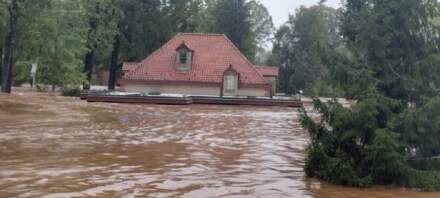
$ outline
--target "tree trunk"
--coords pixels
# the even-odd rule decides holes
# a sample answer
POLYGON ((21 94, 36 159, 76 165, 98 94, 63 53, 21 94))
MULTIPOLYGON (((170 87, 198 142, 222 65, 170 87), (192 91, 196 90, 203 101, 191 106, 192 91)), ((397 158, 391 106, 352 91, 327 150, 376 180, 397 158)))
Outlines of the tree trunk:
POLYGON ((85 57, 84 62, 85 68, 84 66, 84 71, 86 74, 86 79, 87 81, 83 83, 83 89, 85 90, 89 90, 90 88, 92 77, 93 70, 94 54, 95 53, 94 50, 92 50, 88 52, 85 57))
POLYGON ((110 66, 109 73, 108 89, 110 90, 114 90, 115 89, 116 79, 116 72, 118 68, 118 63, 120 51, 120 40, 119 35, 116 35, 115 38, 113 45, 113 50, 112 50, 110 66))
POLYGON ((9 26, 10 29, 5 38, 5 42, 3 50, 3 57, 2 82, 2 86, 1 91, 5 93, 11 93, 12 81, 12 77, 14 60, 14 54, 13 54, 15 47, 15 43, 17 28, 17 21, 18 15, 17 17, 18 4, 17 0, 12 0, 8 8, 10 17, 9 26))
MULTIPOLYGON (((2 63, 3 59, 3 47, 5 46, 0 46, 0 89, 1 87, 3 75, 2 77, 3 72, 2 74, 3 68, 3 61, 2 63)), ((0 39, 2 39, 1 37, 0 39)))

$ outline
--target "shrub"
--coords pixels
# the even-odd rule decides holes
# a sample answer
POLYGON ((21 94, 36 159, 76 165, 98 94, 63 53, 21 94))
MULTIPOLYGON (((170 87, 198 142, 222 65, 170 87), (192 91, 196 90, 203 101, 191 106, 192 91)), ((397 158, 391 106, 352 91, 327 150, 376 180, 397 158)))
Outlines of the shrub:
POLYGON ((405 175, 404 179, 401 184, 401 185, 414 188, 420 189, 424 191, 436 191, 440 190, 440 173, 437 171, 423 171, 410 168, 408 168, 405 175))
POLYGON ((79 87, 70 86, 66 86, 61 89, 61 95, 66 96, 75 97, 79 97, 81 93, 81 91, 79 87))
POLYGON ((320 178, 335 184, 362 187, 373 185, 399 185, 411 188, 415 188, 426 191, 440 190, 440 163, 436 160, 440 149, 439 129, 440 125, 438 110, 440 106, 440 98, 434 98, 418 108, 408 107, 397 101, 383 96, 373 89, 367 91, 363 97, 359 97, 358 102, 349 108, 345 108, 334 100, 326 104, 318 100, 314 101, 315 108, 321 113, 321 119, 317 122, 308 116, 306 111, 302 109, 302 124, 309 132, 311 141, 306 154, 305 171, 307 176, 320 178), (426 162, 422 159, 434 159, 426 162), (402 111, 398 109, 407 109, 402 111))

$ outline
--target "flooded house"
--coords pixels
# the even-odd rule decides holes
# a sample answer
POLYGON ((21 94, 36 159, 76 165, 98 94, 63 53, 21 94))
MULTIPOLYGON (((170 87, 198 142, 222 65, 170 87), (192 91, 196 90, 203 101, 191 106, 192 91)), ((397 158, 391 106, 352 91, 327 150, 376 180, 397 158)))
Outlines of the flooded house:
POLYGON ((189 33, 178 33, 169 41, 142 61, 137 63, 123 63, 123 76, 119 83, 124 91, 133 92, 156 93, 165 93, 195 95, 226 96, 251 96, 260 97, 273 95, 276 91, 276 82, 278 75, 278 68, 273 66, 259 66, 252 64, 232 42, 225 35, 221 34, 189 33))

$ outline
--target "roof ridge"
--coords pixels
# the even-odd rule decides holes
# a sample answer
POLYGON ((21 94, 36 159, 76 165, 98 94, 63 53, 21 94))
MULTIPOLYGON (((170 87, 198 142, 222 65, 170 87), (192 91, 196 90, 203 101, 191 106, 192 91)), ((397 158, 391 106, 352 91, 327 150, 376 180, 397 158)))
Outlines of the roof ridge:
POLYGON ((233 47, 233 48, 248 64, 255 72, 264 82, 269 83, 257 70, 255 67, 256 66, 252 63, 250 61, 238 48, 225 34, 222 34, 223 36, 227 41, 229 45, 233 47))

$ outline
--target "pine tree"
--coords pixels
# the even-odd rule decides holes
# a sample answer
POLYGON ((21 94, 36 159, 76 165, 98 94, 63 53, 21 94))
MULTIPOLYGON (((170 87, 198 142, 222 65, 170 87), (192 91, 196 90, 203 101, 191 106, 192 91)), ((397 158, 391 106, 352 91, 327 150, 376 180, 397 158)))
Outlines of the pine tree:
MULTIPOLYGON (((440 154, 438 123, 429 119, 437 120, 440 115, 435 109, 439 106, 439 81, 440 74, 434 65, 438 65, 439 49, 438 27, 432 20, 439 16, 438 9, 439 5, 436 0, 387 0, 348 0, 345 6, 342 21, 342 32, 353 58, 346 58, 348 66, 343 66, 346 76, 336 75, 332 83, 346 85, 352 92, 355 102, 350 108, 345 108, 334 100, 327 105, 315 99, 315 106, 323 115, 321 122, 315 122, 304 112, 303 123, 310 133, 313 140, 308 149, 305 171, 310 176, 315 176, 339 184, 358 186, 377 184, 392 184, 427 190, 440 190, 440 162, 425 162, 440 154)), ((333 70, 342 70, 336 66, 333 70)))
POLYGON ((253 60, 255 56, 255 52, 256 48, 254 41, 254 36, 252 32, 250 9, 248 5, 245 0, 229 0, 227 1, 217 1, 215 9, 213 12, 214 18, 214 32, 221 33, 225 34, 237 47, 241 51, 251 60, 253 60))

